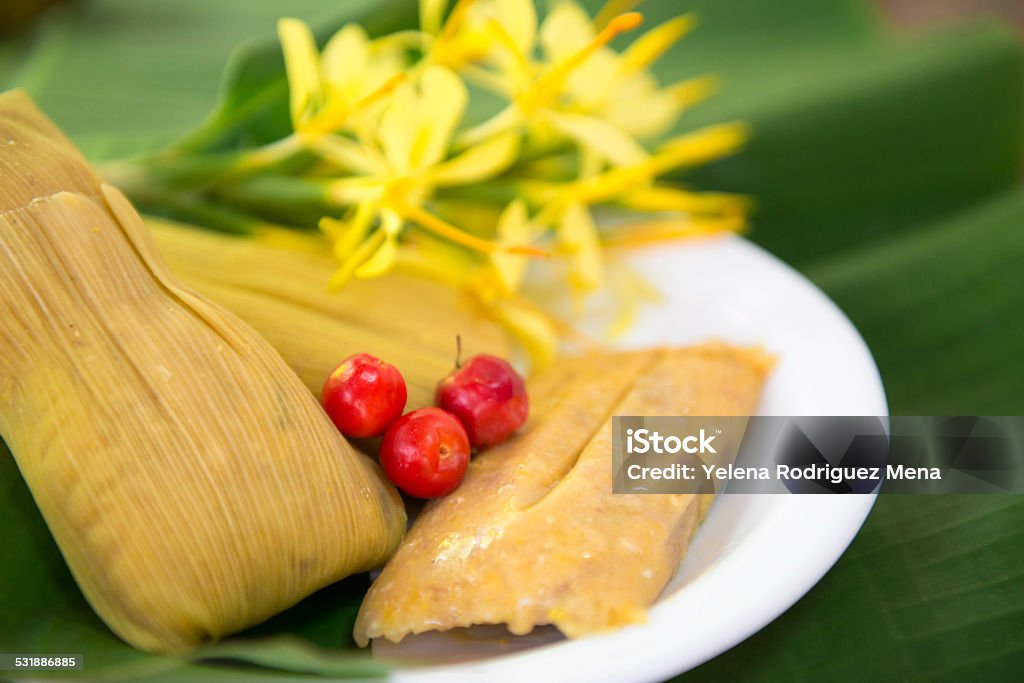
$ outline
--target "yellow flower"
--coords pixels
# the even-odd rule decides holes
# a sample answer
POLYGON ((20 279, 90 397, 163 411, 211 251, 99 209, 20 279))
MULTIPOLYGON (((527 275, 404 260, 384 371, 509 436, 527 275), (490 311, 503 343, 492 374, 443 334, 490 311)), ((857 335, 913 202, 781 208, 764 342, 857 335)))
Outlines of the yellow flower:
MULTIPOLYGON (((350 24, 333 36, 319 53, 308 26, 290 18, 278 24, 289 82, 293 136, 256 151, 257 167, 301 148, 315 153, 319 160, 304 171, 313 187, 326 187, 326 200, 341 211, 342 218, 324 217, 319 226, 330 237, 340 266, 330 285, 337 288, 353 277, 375 277, 401 263, 467 289, 540 359, 552 358, 566 327, 520 295, 530 256, 545 253, 531 245, 546 236, 566 265, 571 293, 582 295, 605 285, 605 246, 743 227, 747 201, 727 194, 703 193, 656 182, 666 173, 732 153, 746 138, 745 128, 736 124, 715 126, 672 138, 651 150, 642 143, 671 129, 682 111, 711 93, 715 81, 705 77, 662 87, 648 68, 693 27, 693 17, 681 16, 650 29, 620 53, 609 46, 614 37, 638 27, 643 17, 630 10, 635 0, 610 0, 594 21, 572 0, 556 2, 541 23, 533 0, 456 0, 449 10, 450 0, 420 0, 420 28, 371 40, 362 28, 350 24), (466 129, 467 81, 504 97, 508 105, 484 122, 466 129), (593 208, 611 204, 671 219, 598 231, 593 208), (442 218, 457 215, 465 231, 442 218), (408 225, 419 230, 399 240, 408 225)), ((623 307, 622 326, 645 296, 635 277, 609 275, 608 285, 623 307)))
POLYGON ((322 54, 318 53, 314 37, 308 25, 298 19, 286 18, 278 21, 278 32, 285 59, 286 73, 289 85, 289 105, 293 129, 299 134, 314 138, 320 135, 360 125, 356 115, 376 107, 379 111, 382 98, 403 76, 408 63, 399 48, 391 43, 371 41, 362 26, 349 24, 336 33, 325 46, 322 54))
POLYGON ((528 352, 535 368, 546 367, 555 361, 560 342, 561 333, 551 316, 535 305, 522 298, 516 297, 495 300, 489 307, 489 312, 528 352))
MULTIPOLYGON (((508 97, 511 104, 492 118, 460 135, 460 145, 471 145, 503 131, 526 128, 533 144, 555 136, 575 142, 584 154, 586 170, 599 169, 602 164, 633 164, 644 159, 646 152, 637 140, 661 134, 673 125, 681 111, 711 94, 715 80, 699 77, 662 89, 647 68, 695 25, 691 16, 679 16, 645 33, 620 54, 607 46, 616 35, 640 25, 641 16, 635 12, 614 13, 615 6, 629 3, 609 3, 598 25, 576 2, 556 3, 539 28, 533 0, 482 0, 475 2, 458 1, 447 22, 433 41, 431 54, 444 53, 440 59, 470 78, 508 97), (481 71, 473 60, 490 64, 495 70, 481 71), (539 47, 544 59, 535 58, 539 47)), ((445 2, 426 0, 420 5, 430 16, 423 25, 437 27, 445 2)))
POLYGON ((333 284, 339 286, 352 276, 371 277, 387 271, 395 262, 398 235, 407 221, 449 240, 478 251, 492 252, 498 249, 498 245, 460 230, 425 209, 424 204, 438 187, 478 183, 501 173, 518 156, 518 135, 511 133, 499 136, 449 159, 448 154, 452 137, 463 116, 468 96, 466 87, 458 76, 444 67, 431 66, 424 70, 417 84, 405 82, 397 86, 381 115, 376 135, 380 151, 367 150, 365 156, 376 160, 360 175, 332 180, 329 185, 329 198, 338 205, 357 207, 347 222, 325 217, 320 226, 334 238, 336 254, 343 264, 333 284), (370 234, 376 219, 380 229, 370 234))
MULTIPOLYGON (((746 140, 746 128, 740 124, 726 124, 706 128, 670 139, 655 153, 635 163, 616 167, 569 182, 524 181, 520 186, 523 196, 542 207, 534 221, 541 226, 555 226, 560 251, 568 260, 570 285, 579 292, 593 291, 602 285, 602 241, 588 206, 614 203, 636 210, 656 213, 675 212, 675 225, 686 225, 684 235, 711 231, 714 226, 721 230, 737 230, 743 228, 747 202, 745 197, 720 193, 699 193, 676 187, 654 185, 656 177, 674 170, 706 162, 733 152, 746 140), (700 216, 700 222, 693 222, 692 216, 700 216)), ((626 236, 624 227, 614 229, 619 244, 645 242, 654 229, 650 223, 626 236)), ((658 234, 665 238, 673 236, 658 225, 658 234)))
POLYGON ((476 21, 470 20, 471 15, 475 15, 478 4, 472 0, 458 0, 449 15, 447 21, 442 22, 444 11, 448 4, 448 0, 420 0, 420 15, 421 37, 424 47, 425 63, 445 66, 460 72, 472 68, 473 64, 483 59, 491 49, 492 40, 476 21))
MULTIPOLYGON (((602 118, 579 112, 565 97, 568 79, 616 36, 639 25, 641 18, 639 14, 629 13, 617 16, 587 41, 549 64, 536 64, 532 56, 535 49, 536 21, 532 3, 528 0, 507 0, 499 5, 501 20, 492 17, 486 20, 486 27, 494 37, 496 47, 492 58, 499 66, 511 104, 490 119, 460 135, 460 144, 471 145, 506 131, 525 129, 536 136, 543 137, 545 127, 585 148, 610 164, 636 163, 647 155, 645 150, 622 128, 602 118)), ((541 33, 553 33, 547 28, 550 18, 541 27, 541 33)))
MULTIPOLYGON (((730 123, 710 126, 671 138, 661 145, 656 153, 636 163, 618 166, 570 183, 556 184, 527 184, 535 200, 550 206, 552 211, 559 212, 559 207, 574 202, 589 204, 616 202, 626 204, 638 209, 653 211, 693 211, 697 206, 699 195, 681 188, 657 187, 652 184, 658 177, 678 169, 700 165, 733 153, 745 143, 748 133, 745 124, 730 123)), ((738 197, 718 194, 715 201, 724 202, 730 197, 737 202, 743 201, 738 197)))
MULTIPOLYGON (((651 29, 632 42, 621 54, 603 46, 593 51, 589 58, 570 73, 565 82, 565 94, 580 111, 605 121, 639 139, 649 138, 663 133, 674 124, 682 110, 709 95, 713 89, 713 79, 698 78, 662 89, 647 68, 693 28, 695 21, 691 15, 682 15, 651 29)), ((553 7, 539 34, 546 62, 553 64, 560 63, 593 44, 599 33, 585 11, 576 3, 566 2, 553 7)))
MULTIPOLYGON (((525 202, 520 198, 509 204, 498 219, 496 231, 499 244, 509 247, 533 243, 535 237, 535 231, 529 220, 525 202)), ((490 260, 503 294, 509 295, 518 291, 525 275, 528 264, 528 257, 501 249, 490 254, 490 260)))
POLYGON ((586 292, 595 290, 601 285, 603 262, 600 241, 595 223, 589 210, 582 203, 570 203, 562 211, 557 230, 558 242, 568 257, 570 268, 569 282, 577 291, 586 292))

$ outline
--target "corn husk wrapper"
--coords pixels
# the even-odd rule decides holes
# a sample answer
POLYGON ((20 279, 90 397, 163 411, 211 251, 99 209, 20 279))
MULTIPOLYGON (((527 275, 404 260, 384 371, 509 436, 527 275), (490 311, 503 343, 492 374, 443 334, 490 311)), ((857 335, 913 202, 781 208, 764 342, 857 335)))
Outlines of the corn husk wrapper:
POLYGON ((400 539, 406 525, 401 500, 374 463, 350 448, 294 373, 262 338, 236 317, 172 279, 133 207, 117 190, 102 184, 68 140, 19 92, 0 97, 0 430, 85 597, 114 632, 137 648, 175 654, 261 621, 333 581, 383 563, 400 539))
POLYGON ((219 234, 148 217, 147 224, 173 273, 189 286, 235 313, 267 339, 312 391, 318 395, 329 372, 345 358, 356 353, 370 353, 398 367, 406 382, 409 396, 407 410, 432 405, 437 383, 455 368, 456 336, 460 336, 464 357, 481 352, 506 357, 510 350, 508 339, 497 322, 487 319, 477 301, 452 286, 408 273, 395 272, 379 278, 352 281, 339 291, 328 291, 327 284, 337 268, 324 243, 308 235, 272 235, 281 246, 268 244, 256 238, 219 234))

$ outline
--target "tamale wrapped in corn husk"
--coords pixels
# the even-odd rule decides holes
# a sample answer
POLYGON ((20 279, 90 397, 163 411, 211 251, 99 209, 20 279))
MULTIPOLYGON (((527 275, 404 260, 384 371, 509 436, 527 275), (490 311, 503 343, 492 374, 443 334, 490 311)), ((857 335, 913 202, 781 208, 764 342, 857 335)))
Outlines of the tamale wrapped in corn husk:
POLYGON ((373 637, 398 642, 408 635, 485 624, 505 624, 513 634, 528 634, 535 626, 552 624, 568 637, 577 637, 640 621, 676 570, 713 497, 709 495, 669 494, 612 494, 612 415, 752 415, 772 361, 758 350, 736 348, 717 343, 688 348, 591 355, 564 359, 530 379, 531 419, 521 433, 501 445, 475 456, 458 491, 427 505, 364 599, 355 626, 355 640, 364 645, 373 637))
POLYGON ((499 325, 484 316, 480 306, 457 288, 408 273, 395 272, 380 278, 353 281, 337 292, 328 291, 327 284, 338 266, 321 242, 310 236, 287 236, 288 245, 272 246, 255 238, 218 234, 151 218, 146 222, 173 273, 189 286, 235 313, 269 341, 313 392, 318 394, 329 372, 347 356, 366 351, 398 367, 408 387, 408 410, 432 405, 437 382, 454 368, 457 334, 461 339, 464 355, 487 353, 503 357, 509 354, 509 341, 499 325))
POLYGON ((382 564, 399 541, 406 525, 402 502, 373 462, 355 452, 338 433, 311 394, 268 343, 235 316, 179 284, 169 274, 137 213, 119 191, 102 183, 68 140, 19 92, 0 95, 0 430, 84 596, 113 631, 137 648, 175 654, 261 621, 341 577, 382 564))

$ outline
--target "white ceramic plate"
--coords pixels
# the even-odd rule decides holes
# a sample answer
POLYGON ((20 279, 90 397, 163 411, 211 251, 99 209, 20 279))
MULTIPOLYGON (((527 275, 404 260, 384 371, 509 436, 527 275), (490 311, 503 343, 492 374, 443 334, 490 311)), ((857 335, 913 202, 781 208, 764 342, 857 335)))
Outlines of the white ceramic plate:
MULTIPOLYGON (((837 560, 857 532, 875 499, 873 495, 830 496, 734 495, 719 498, 676 575, 643 624, 575 641, 557 640, 551 629, 511 644, 525 649, 466 663, 403 669, 393 679, 411 682, 499 681, 605 681, 619 683, 663 680, 691 668, 732 647, 776 618, 809 590, 837 560)), ((684 344, 712 339, 764 346, 780 360, 767 385, 758 412, 765 415, 888 415, 885 394, 873 359, 854 326, 821 291, 781 261, 741 238, 732 237, 638 250, 629 262, 664 292, 664 303, 645 310, 624 345, 684 344)), ((424 654, 473 655, 474 644, 448 634, 428 634, 406 639, 400 647, 375 643, 375 653, 386 656, 424 654)))

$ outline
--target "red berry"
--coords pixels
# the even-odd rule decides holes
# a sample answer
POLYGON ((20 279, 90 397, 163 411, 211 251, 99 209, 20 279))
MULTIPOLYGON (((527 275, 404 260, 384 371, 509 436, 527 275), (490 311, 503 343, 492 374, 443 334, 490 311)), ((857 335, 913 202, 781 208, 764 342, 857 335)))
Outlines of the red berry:
POLYGON ((454 416, 437 408, 423 408, 408 413, 393 423, 384 434, 379 454, 381 464, 389 480, 408 495, 420 498, 432 498, 446 495, 458 487, 464 477, 470 458, 470 444, 464 428, 454 416))
POLYGON ((453 414, 462 422, 473 446, 481 448, 501 443, 526 422, 528 415, 528 398, 523 380, 508 362, 490 355, 477 355, 472 357, 440 383, 437 390, 436 401, 441 408, 453 414))
POLYGON ((321 404, 341 433, 349 437, 362 438, 379 436, 403 412, 407 398, 407 389, 401 374, 396 367, 384 362, 369 354, 361 353, 349 357, 331 372, 324 385, 321 395, 321 404))

